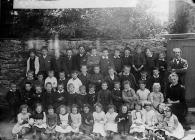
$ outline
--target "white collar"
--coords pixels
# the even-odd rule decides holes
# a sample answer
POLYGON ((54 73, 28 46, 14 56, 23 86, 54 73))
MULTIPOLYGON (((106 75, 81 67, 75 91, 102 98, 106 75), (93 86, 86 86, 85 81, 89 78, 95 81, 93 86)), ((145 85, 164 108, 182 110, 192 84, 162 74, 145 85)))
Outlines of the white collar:
POLYGON ((108 56, 102 56, 102 59, 108 59, 108 56))

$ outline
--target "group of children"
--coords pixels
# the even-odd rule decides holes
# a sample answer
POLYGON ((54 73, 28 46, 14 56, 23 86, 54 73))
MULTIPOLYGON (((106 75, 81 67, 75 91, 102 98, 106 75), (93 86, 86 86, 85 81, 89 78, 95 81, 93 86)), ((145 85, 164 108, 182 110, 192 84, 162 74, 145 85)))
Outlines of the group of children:
POLYGON ((124 59, 119 59, 122 58, 119 50, 115 50, 112 63, 110 61, 106 61, 109 57, 108 49, 104 49, 102 56, 97 64, 95 64, 97 60, 96 49, 92 49, 92 53, 86 61, 85 63, 80 64, 80 72, 72 68, 71 73, 66 73, 64 70, 56 72, 55 70, 47 69, 48 74, 45 78, 45 72, 41 71, 37 72, 29 70, 27 73, 27 78, 22 81, 19 85, 20 89, 17 88, 16 83, 12 82, 10 87, 10 91, 7 94, 6 98, 9 103, 12 119, 19 112, 17 116, 17 122, 12 131, 14 135, 21 136, 32 130, 33 132, 33 138, 36 138, 36 133, 41 131, 41 135, 46 135, 52 138, 62 139, 65 136, 75 134, 97 135, 99 137, 107 136, 119 133, 119 134, 124 135, 130 134, 139 139, 152 138, 164 139, 169 138, 179 139, 183 137, 184 131, 176 116, 172 113, 170 108, 163 104, 165 101, 165 80, 166 64, 163 53, 159 55, 159 59, 155 60, 151 55, 150 49, 146 51, 146 60, 143 56, 139 47, 137 50, 137 55, 131 59, 129 50, 125 49, 124 59), (119 62, 121 66, 119 68, 119 62))

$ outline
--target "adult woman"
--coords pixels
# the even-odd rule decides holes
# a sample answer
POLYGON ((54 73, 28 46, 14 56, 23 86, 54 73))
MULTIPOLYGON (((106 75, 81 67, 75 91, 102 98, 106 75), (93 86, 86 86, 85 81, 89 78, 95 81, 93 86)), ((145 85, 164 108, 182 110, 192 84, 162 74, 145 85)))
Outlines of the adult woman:
POLYGON ((30 72, 28 71, 33 71, 35 75, 37 75, 39 71, 39 59, 36 55, 36 54, 35 50, 30 50, 30 56, 27 61, 27 68, 26 73, 30 72))

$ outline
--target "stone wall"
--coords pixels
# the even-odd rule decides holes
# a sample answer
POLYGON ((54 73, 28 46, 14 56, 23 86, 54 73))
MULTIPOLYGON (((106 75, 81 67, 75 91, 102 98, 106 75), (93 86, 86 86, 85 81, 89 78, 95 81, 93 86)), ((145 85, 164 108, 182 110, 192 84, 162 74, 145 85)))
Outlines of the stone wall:
POLYGON ((137 45, 141 45, 142 49, 149 48, 156 53, 158 53, 162 51, 166 51, 166 42, 163 40, 147 39, 149 40, 94 40, 70 40, 72 41, 64 40, 42 40, 38 39, 40 40, 30 40, 26 41, 22 40, 1 40, 0 43, 0 61, 1 67, 0 78, 0 82, 3 86, 8 87, 10 82, 10 81, 15 80, 13 81, 19 82, 25 77, 26 63, 26 62, 28 55, 29 49, 35 48, 39 54, 41 49, 44 46, 48 46, 49 51, 51 55, 53 55, 57 53, 64 54, 67 48, 72 48, 76 54, 76 52, 77 48, 81 45, 85 46, 88 51, 91 48, 89 47, 96 46, 100 52, 102 48, 106 47, 110 49, 111 51, 117 48, 121 49, 121 51, 126 47, 128 47, 133 51, 137 45))

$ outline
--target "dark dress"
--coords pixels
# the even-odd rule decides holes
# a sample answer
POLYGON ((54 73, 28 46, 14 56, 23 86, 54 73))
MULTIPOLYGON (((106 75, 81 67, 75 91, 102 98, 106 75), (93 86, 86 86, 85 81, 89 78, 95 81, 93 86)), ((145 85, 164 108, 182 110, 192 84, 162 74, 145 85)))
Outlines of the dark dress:
POLYGON ((119 89, 120 90, 114 89, 113 89, 111 93, 113 94, 111 94, 112 96, 112 101, 116 108, 117 112, 119 112, 120 108, 123 103, 122 95, 122 91, 119 89))
POLYGON ((38 93, 35 92, 37 91, 33 92, 32 98, 33 108, 34 110, 37 103, 43 104, 42 105, 44 109, 46 105, 45 104, 45 93, 44 92, 38 93))
POLYGON ((84 86, 85 84, 86 89, 88 89, 88 86, 90 82, 90 79, 91 75, 87 73, 86 75, 85 75, 81 73, 78 75, 78 77, 81 81, 84 86))
POLYGON ((129 57, 124 56, 122 59, 122 61, 123 65, 132 66, 132 61, 133 57, 131 56, 127 56, 129 57))
POLYGON ((167 92, 166 99, 168 99, 168 98, 173 101, 175 101, 179 100, 179 103, 176 103, 172 104, 171 108, 174 115, 175 114, 178 118, 178 119, 182 124, 185 120, 185 118, 187 111, 187 106, 185 98, 185 89, 183 85, 178 84, 176 85, 169 85, 167 88, 167 92))
POLYGON ((93 108, 94 105, 97 101, 97 94, 95 92, 92 94, 88 93, 87 96, 88 104, 93 108))
POLYGON ((42 55, 39 57, 39 65, 40 63, 39 71, 43 73, 44 73, 44 77, 46 77, 49 70, 51 70, 52 66, 52 57, 48 55, 44 58, 42 55))
POLYGON ((80 127, 80 131, 84 133, 88 134, 92 133, 93 129, 94 120, 93 117, 92 113, 88 112, 90 113, 82 113, 81 115, 82 119, 82 123, 80 127), (87 122, 89 123, 86 123, 87 122))
POLYGON ((27 104, 31 109, 33 106, 33 92, 35 92, 31 89, 30 91, 23 90, 21 93, 21 103, 23 104, 27 104))
POLYGON ((120 77, 121 83, 122 86, 124 81, 129 81, 131 85, 131 87, 135 90, 137 90, 138 85, 137 85, 134 75, 131 73, 129 73, 129 75, 122 74, 120 77))
POLYGON ((68 93, 67 92, 63 90, 64 91, 56 91, 54 94, 54 99, 55 97, 54 102, 54 108, 57 108, 61 105, 68 105, 68 97, 67 99, 68 93))
POLYGON ((86 65, 87 63, 87 58, 86 53, 84 54, 76 54, 73 58, 73 65, 74 69, 80 71, 81 65, 86 65))
POLYGON ((108 105, 112 103, 112 99, 110 90, 101 90, 98 92, 98 96, 97 99, 99 103, 101 103, 105 111, 108 110, 106 109, 108 105))
POLYGON ((122 70, 123 66, 123 62, 121 57, 117 57, 113 56, 113 59, 114 67, 117 73, 120 73, 122 70))
POLYGON ((118 76, 116 75, 114 75, 114 79, 111 79, 110 75, 109 75, 107 76, 106 76, 104 80, 108 83, 108 89, 111 90, 114 88, 114 84, 115 82, 119 82, 120 80, 118 76))

